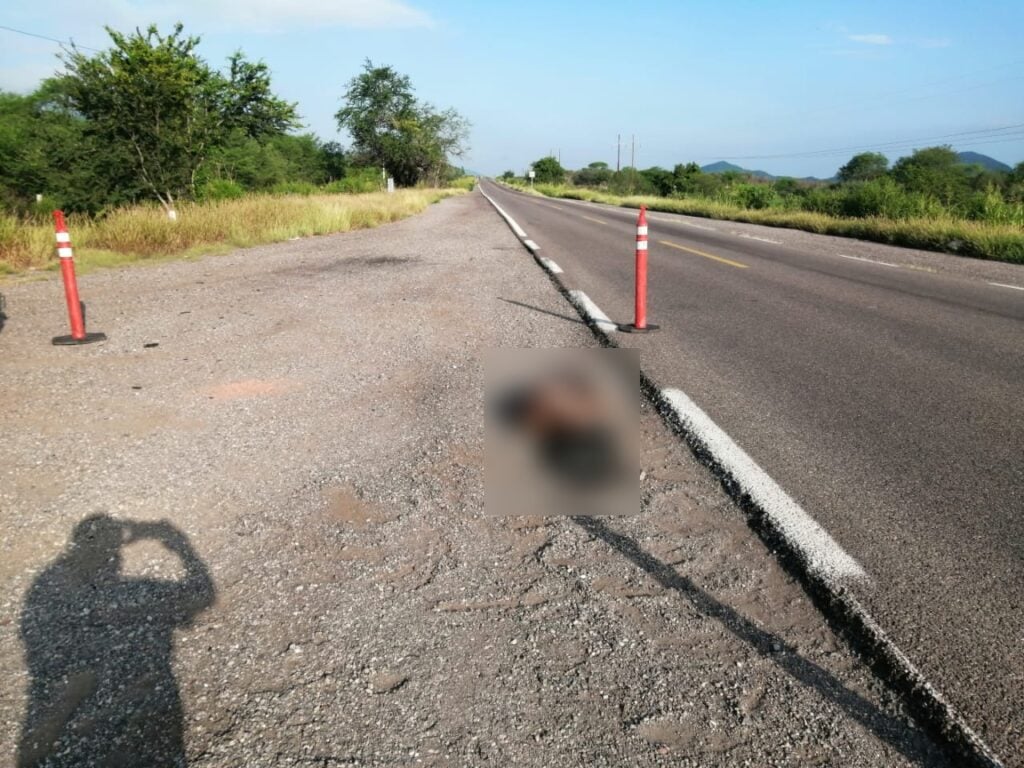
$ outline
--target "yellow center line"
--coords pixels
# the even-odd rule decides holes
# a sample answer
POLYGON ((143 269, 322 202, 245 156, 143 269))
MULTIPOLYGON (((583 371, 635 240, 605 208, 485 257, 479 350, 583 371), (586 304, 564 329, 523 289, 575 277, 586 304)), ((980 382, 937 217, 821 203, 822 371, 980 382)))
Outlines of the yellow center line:
POLYGON ((609 225, 609 222, 584 215, 581 214, 581 217, 590 221, 604 225, 609 225))
POLYGON ((684 246, 668 241, 661 240, 660 244, 664 245, 697 255, 726 264, 738 268, 745 269, 749 266, 732 260, 721 257, 695 249, 684 246))

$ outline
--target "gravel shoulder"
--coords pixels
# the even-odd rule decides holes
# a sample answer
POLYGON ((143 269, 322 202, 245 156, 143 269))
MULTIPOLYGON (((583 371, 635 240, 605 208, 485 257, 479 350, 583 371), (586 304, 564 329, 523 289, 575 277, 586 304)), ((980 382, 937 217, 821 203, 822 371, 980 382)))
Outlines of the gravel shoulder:
POLYGON ((78 349, 51 348, 48 338, 65 330, 60 287, 56 281, 4 286, 7 319, 0 335, 0 380, 6 405, 0 417, 0 577, 4 586, 0 628, 0 743, 4 762, 49 765, 107 764, 114 749, 123 764, 216 766, 249 765, 759 765, 930 766, 948 764, 892 697, 836 637, 707 473, 642 403, 643 505, 636 518, 483 517, 482 350, 495 347, 596 347, 597 342, 479 193, 434 205, 420 216, 377 229, 244 250, 202 261, 98 273, 81 280, 91 330, 106 331, 109 342, 78 349))

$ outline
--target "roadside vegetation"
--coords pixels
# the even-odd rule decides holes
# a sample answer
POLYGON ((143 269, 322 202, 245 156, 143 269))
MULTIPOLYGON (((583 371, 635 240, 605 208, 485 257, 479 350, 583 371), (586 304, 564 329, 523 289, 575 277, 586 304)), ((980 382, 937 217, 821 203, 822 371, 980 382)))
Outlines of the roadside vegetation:
POLYGON ((0 92, 0 274, 55 265, 51 210, 66 211, 77 256, 88 266, 193 253, 372 226, 416 213, 435 200, 472 188, 474 180, 455 164, 467 149, 468 123, 453 109, 440 110, 417 99, 409 77, 369 61, 347 84, 336 121, 353 139, 349 148, 302 131, 297 106, 274 95, 269 67, 235 52, 221 71, 210 66, 196 53, 200 38, 184 34, 181 25, 164 35, 154 26, 125 35, 109 29, 110 48, 90 55, 72 46, 61 55, 64 70, 27 95, 0 92), (399 189, 386 195, 386 177, 392 177, 399 189))
MULTIPOLYGON (((75 213, 68 218, 77 264, 82 270, 119 265, 134 261, 197 256, 240 247, 373 227, 420 213, 429 205, 444 198, 465 193, 463 188, 443 189, 399 189, 393 194, 379 193, 346 195, 332 194, 290 195, 252 194, 239 199, 182 203, 178 221, 171 221, 158 206, 136 206, 117 209, 100 218, 75 213)), ((55 269, 53 224, 41 218, 34 222, 0 214, 0 275, 40 269, 55 269)))
MULTIPOLYGON (((784 178, 766 179, 734 172, 706 173, 695 163, 679 164, 671 171, 661 168, 612 170, 604 163, 594 163, 576 172, 564 170, 552 156, 534 162, 535 192, 549 196, 579 199, 627 207, 645 205, 652 210, 783 227, 1009 262, 1024 263, 1024 162, 1007 173, 961 163, 950 146, 923 148, 889 166, 888 158, 874 152, 856 155, 829 181, 784 178)), ((531 189, 527 179, 507 170, 499 179, 524 189, 531 189)))

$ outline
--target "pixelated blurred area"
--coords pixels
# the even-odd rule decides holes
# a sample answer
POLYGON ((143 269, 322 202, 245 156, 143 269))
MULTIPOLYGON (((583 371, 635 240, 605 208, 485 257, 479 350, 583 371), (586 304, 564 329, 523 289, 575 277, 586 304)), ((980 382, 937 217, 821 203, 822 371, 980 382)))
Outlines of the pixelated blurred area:
POLYGON ((639 384, 639 360, 637 350, 611 349, 498 349, 485 354, 485 512, 490 515, 548 515, 599 516, 636 514, 640 509, 639 384))

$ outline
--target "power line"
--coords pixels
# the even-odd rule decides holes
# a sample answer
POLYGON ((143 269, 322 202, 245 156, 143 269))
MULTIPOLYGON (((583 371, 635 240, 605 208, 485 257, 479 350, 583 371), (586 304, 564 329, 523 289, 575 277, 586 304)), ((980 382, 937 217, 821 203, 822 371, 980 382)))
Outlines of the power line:
POLYGON ((959 132, 943 135, 876 143, 875 144, 787 153, 739 156, 733 155, 722 155, 720 159, 735 160, 758 160, 826 157, 837 154, 874 150, 896 150, 908 148, 922 143, 950 139, 958 139, 975 143, 983 139, 1015 139, 1024 132, 1024 123, 993 128, 959 132))
POLYGON ((87 46, 75 44, 73 40, 62 40, 30 32, 9 27, 4 25, 0 25, 0 29, 30 37, 48 41, 62 45, 70 45, 76 48, 97 52, 102 52, 101 50, 87 46))

